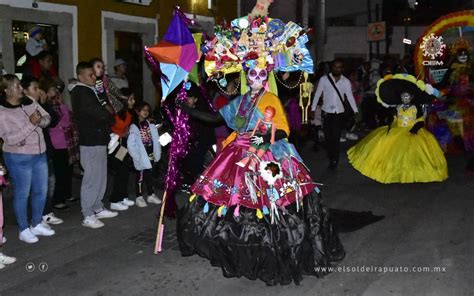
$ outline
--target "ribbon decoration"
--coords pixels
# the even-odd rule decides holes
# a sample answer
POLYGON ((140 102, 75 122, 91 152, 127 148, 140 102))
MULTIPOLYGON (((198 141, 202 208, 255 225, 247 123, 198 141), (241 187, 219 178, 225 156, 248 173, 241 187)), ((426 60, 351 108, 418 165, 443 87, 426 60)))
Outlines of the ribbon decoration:
POLYGON ((176 98, 175 113, 173 116, 168 104, 164 107, 174 127, 172 135, 172 139, 169 150, 169 160, 168 167, 165 179, 165 184, 166 188, 163 195, 157 231, 154 254, 156 254, 162 251, 163 236, 164 230, 163 219, 166 209, 166 216, 173 217, 177 206, 174 197, 180 176, 179 173, 179 161, 185 157, 189 151, 189 140, 190 136, 189 115, 181 109, 181 105, 185 103, 187 95, 184 82, 176 98), (167 197, 171 197, 171 201, 167 203, 167 197))

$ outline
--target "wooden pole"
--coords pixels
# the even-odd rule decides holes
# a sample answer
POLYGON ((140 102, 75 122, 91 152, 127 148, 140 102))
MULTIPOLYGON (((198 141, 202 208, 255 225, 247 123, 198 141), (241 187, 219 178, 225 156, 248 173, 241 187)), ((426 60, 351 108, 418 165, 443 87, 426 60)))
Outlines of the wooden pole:
POLYGON ((162 198, 162 202, 161 207, 159 220, 157 228, 157 232, 155 244, 154 254, 159 254, 157 253, 161 252, 162 243, 164 232, 163 218, 167 195, 167 191, 165 190, 162 198))

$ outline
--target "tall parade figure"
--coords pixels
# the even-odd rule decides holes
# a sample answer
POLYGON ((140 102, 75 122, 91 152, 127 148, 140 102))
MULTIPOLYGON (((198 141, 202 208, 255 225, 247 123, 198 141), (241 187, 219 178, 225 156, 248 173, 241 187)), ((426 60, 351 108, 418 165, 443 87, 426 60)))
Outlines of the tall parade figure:
POLYGON ((379 81, 376 91, 378 101, 387 107, 392 107, 395 113, 391 124, 376 129, 348 150, 348 158, 353 167, 364 175, 381 183, 406 183, 443 181, 448 178, 447 163, 443 151, 433 135, 424 128, 424 120, 426 116, 423 106, 430 103, 433 98, 434 89, 411 75, 401 74, 387 76, 379 81))
POLYGON ((260 279, 268 285, 300 283, 304 274, 320 276, 327 274, 318 267, 328 267, 345 258, 345 251, 331 222, 328 209, 322 205, 320 191, 293 145, 287 141, 290 131, 283 106, 277 96, 273 71, 303 71, 312 73, 313 63, 305 44, 308 39, 304 29, 292 22, 285 24, 281 20, 264 17, 244 17, 233 21, 231 28, 217 27, 215 38, 204 47, 206 72, 213 79, 225 79, 225 74, 241 72, 242 84, 249 89, 215 113, 207 113, 181 106, 190 116, 207 122, 224 123, 234 132, 224 141, 224 148, 190 188, 193 193, 185 207, 178 212, 178 237, 180 249, 184 256, 197 254, 208 259, 212 265, 221 267, 225 277, 246 277, 253 280, 260 279), (261 124, 267 125, 263 130, 261 124))

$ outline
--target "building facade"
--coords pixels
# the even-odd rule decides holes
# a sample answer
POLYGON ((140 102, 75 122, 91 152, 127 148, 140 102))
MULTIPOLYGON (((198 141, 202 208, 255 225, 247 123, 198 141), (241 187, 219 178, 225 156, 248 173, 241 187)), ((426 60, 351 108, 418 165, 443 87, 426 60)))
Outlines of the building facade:
MULTIPOLYGON (((0 63, 6 72, 13 73, 18 62, 15 58, 16 42, 14 24, 42 24, 54 27, 57 52, 57 64, 59 77, 64 80, 75 76, 74 69, 78 62, 100 56, 104 61, 109 72, 113 72, 112 66, 115 59, 124 55, 134 61, 133 66, 141 71, 140 76, 142 83, 138 96, 151 103, 155 104, 155 97, 154 88, 150 79, 151 73, 142 56, 143 45, 151 46, 155 44, 166 30, 172 15, 174 6, 179 5, 182 10, 198 20, 202 19, 209 23, 216 22, 215 16, 231 19, 237 17, 237 0, 148 0, 144 1, 126 0, 45 0, 41 1, 29 0, 0 0, 0 63)), ((20 35, 25 33, 20 31, 20 35)))

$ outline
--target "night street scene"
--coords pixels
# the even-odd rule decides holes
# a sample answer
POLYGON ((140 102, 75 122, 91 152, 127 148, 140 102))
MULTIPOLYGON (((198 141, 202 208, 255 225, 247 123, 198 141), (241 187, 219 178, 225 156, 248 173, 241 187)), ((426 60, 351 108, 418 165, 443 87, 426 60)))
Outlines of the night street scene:
POLYGON ((0 0, 0 296, 16 295, 149 295, 396 296, 474 296, 472 270, 474 255, 474 0, 0 0))

